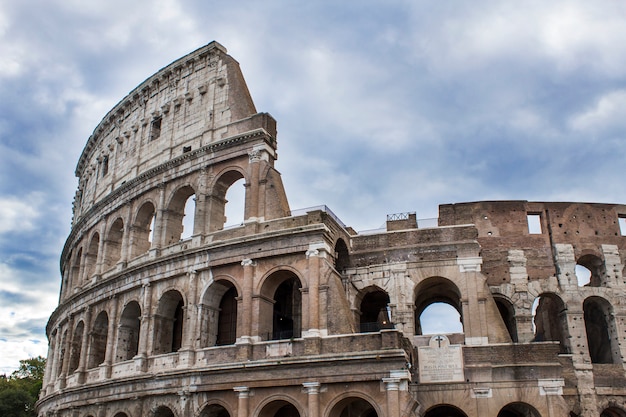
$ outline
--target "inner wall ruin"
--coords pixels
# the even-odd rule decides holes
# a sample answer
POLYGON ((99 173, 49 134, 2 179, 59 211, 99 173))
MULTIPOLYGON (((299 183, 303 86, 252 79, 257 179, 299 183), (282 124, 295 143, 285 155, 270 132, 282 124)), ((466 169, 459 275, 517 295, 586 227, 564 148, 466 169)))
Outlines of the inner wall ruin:
POLYGON ((625 417, 626 377, 623 358, 626 353, 626 260, 626 206, 616 204, 491 201, 441 205, 436 221, 418 221, 414 212, 389 215, 384 229, 359 233, 344 224, 327 206, 291 211, 276 164, 276 122, 269 114, 257 112, 238 64, 219 43, 212 42, 165 67, 138 86, 106 115, 88 139, 75 171, 78 180, 72 228, 61 255, 62 286, 59 305, 48 322, 49 355, 38 408, 39 417, 454 417, 577 416, 625 417), (232 185, 244 183, 243 223, 225 228, 227 194, 232 185), (434 306, 447 308, 455 319, 456 330, 433 332, 427 328, 427 311, 434 306))

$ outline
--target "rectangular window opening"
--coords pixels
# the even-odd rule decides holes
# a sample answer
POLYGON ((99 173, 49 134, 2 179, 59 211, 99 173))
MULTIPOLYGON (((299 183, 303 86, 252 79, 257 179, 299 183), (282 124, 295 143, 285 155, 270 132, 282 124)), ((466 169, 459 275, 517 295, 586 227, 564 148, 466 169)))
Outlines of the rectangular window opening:
POLYGON ((527 216, 528 230, 529 234, 542 234, 541 219, 541 215, 536 213, 528 213, 527 216))
POLYGON ((161 131, 161 126, 162 118, 160 117, 155 119, 151 122, 150 136, 150 140, 154 140, 160 137, 161 131))
POLYGON ((107 175, 108 174, 109 166, 109 160, 108 156, 104 156, 102 162, 102 175, 103 177, 107 175))
POLYGON ((626 215, 619 215, 618 218, 618 220, 620 231, 621 236, 626 236, 626 215))

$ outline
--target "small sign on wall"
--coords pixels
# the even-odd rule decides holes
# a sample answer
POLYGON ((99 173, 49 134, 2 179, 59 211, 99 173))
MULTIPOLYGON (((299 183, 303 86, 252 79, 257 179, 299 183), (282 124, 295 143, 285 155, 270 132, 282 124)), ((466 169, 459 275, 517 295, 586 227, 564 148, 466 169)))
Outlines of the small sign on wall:
POLYGON ((429 346, 422 346, 418 348, 419 376, 420 383, 432 383, 461 382, 465 381, 464 373, 462 345, 450 345, 449 339, 444 335, 433 335, 429 342, 429 346))

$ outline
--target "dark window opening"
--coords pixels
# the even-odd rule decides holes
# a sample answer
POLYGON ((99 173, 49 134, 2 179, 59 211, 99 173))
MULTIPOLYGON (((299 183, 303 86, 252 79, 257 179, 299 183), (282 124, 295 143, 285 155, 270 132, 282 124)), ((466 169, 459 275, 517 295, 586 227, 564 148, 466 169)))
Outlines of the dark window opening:
POLYGON ((389 329, 394 327, 391 321, 389 304, 390 300, 388 295, 384 291, 379 290, 368 293, 364 296, 360 306, 361 315, 360 316, 360 333, 371 332, 377 332, 383 329, 389 329))
POLYGON ((236 301, 237 293, 235 287, 231 287, 224 295, 220 303, 218 324, 217 339, 216 345, 227 345, 234 344, 236 340, 237 312, 237 299, 236 301))
POLYGON ((284 281, 280 284, 276 290, 274 297, 275 302, 273 308, 273 340, 287 339, 300 336, 301 302, 301 295, 299 283, 295 277, 284 281))
POLYGON ((161 129, 162 119, 160 116, 152 121, 150 131, 150 140, 154 140, 160 137, 161 133, 161 129))
POLYGON ((102 177, 106 176, 108 174, 109 168, 109 158, 108 156, 104 156, 102 160, 102 177))

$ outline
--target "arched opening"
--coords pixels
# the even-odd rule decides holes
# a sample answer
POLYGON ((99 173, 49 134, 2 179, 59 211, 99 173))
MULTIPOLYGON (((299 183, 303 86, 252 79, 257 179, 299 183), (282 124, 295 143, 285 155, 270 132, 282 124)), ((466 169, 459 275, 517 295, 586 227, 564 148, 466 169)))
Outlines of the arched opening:
POLYGON ((118 218, 112 224, 107 235, 105 247, 104 264, 105 270, 114 267, 121 257, 121 251, 124 229, 124 224, 122 219, 118 218))
POLYGON ((236 340, 237 320, 237 300, 238 294, 234 285, 230 282, 226 280, 217 280, 209 287, 204 295, 201 306, 201 327, 203 330, 200 336, 201 346, 205 347, 234 344, 236 340))
MULTIPOLYGON (((599 287, 605 285, 606 279, 606 275, 605 266, 603 260, 597 256, 591 254, 587 254, 580 257, 577 262, 576 274, 578 279, 580 273, 582 279, 589 273, 588 283, 582 285, 593 287, 599 287)), ((579 279, 579 285, 581 285, 580 277, 579 279)))
POLYGON ((125 413, 123 412, 119 412, 115 414, 114 417, 127 417, 129 416, 125 413))
POLYGON ((496 417, 541 417, 538 411, 533 407, 525 403, 518 402, 509 404, 502 408, 496 417))
POLYGON ((275 340, 286 339, 300 337, 301 333, 302 298, 301 293, 301 284, 299 279, 292 272, 283 270, 274 273, 267 278, 264 284, 261 292, 264 297, 261 299, 259 319, 260 323, 260 334, 263 338, 275 340))
POLYGON ((210 216, 210 231, 215 231, 223 229, 226 224, 240 224, 245 218, 245 180, 242 174, 238 171, 232 170, 221 175, 214 185, 212 195, 212 202, 210 216), (241 196, 241 187, 244 188, 243 199, 241 196), (232 217, 227 219, 227 212, 232 217), (244 186, 242 187, 235 185, 236 183, 244 186))
POLYGON ((153 346, 155 354, 169 353, 178 351, 182 347, 183 327, 184 303, 182 295, 177 290, 171 290, 163 294, 158 304, 157 312, 154 319, 155 327, 153 346))
POLYGON ((199 417, 230 417, 230 414, 223 406, 215 404, 213 404, 205 407, 200 414, 199 417))
POLYGON ((66 289, 65 287, 66 294, 71 294, 72 288, 80 284, 80 270, 81 260, 83 252, 82 247, 80 247, 73 258, 72 257, 72 262, 70 272, 70 277, 66 289))
POLYGON ((432 277, 423 281, 416 287, 415 310, 415 331, 417 335, 436 334, 463 333, 463 327, 460 291, 453 282, 443 277, 432 277))
POLYGON ((155 206, 150 202, 146 202, 141 207, 137 213, 132 229, 131 246, 130 251, 132 259, 145 253, 150 249, 151 245, 152 230, 155 217, 155 206))
POLYGON ((184 208, 184 212, 182 222, 182 231, 180 239, 183 240, 191 238, 194 233, 195 214, 196 206, 196 199, 195 194, 187 198, 184 208))
POLYGON ((338 402, 333 408, 329 414, 329 417, 378 417, 378 414, 373 406, 367 401, 361 398, 355 397, 348 397, 338 402))
POLYGON ((583 307, 586 333, 590 358, 592 363, 597 363, 604 364, 621 362, 619 348, 618 344, 613 340, 618 338, 612 316, 612 307, 605 299, 593 296, 584 300, 583 307))
POLYGON ((533 319, 535 336, 533 340, 537 342, 548 341, 560 341, 561 353, 569 353, 571 349, 567 337, 568 333, 566 315, 567 310, 562 300, 554 294, 550 293, 546 293, 537 298, 533 305, 533 311, 534 317, 533 319))
POLYGON ((85 256, 84 277, 85 281, 89 281, 95 272, 97 263, 98 251, 100 240, 98 233, 94 233, 91 239, 85 256))
POLYGON ((105 311, 101 311, 96 318, 90 336, 90 348, 89 353, 88 368, 93 368, 103 363, 105 360, 107 341, 108 330, 109 322, 107 313, 105 311))
POLYGON ((159 406, 154 412, 154 413, 153 417, 175 417, 175 416, 171 409, 165 406, 159 406))
POLYGON ((259 417, 300 417, 300 414, 297 408, 292 404, 286 401, 280 400, 276 400, 278 401, 273 401, 266 405, 259 413, 259 417))
POLYGON ((429 409, 424 415, 424 417, 467 417, 467 415, 460 409, 454 406, 450 405, 438 405, 429 409))
POLYGON ((234 286, 225 293, 220 302, 216 345, 227 345, 234 344, 236 340, 237 316, 237 292, 234 286))
POLYGON ((72 339, 70 350, 70 360, 68 369, 68 373, 72 373, 76 371, 79 367, 82 345, 82 340, 84 329, 84 322, 80 321, 75 328, 74 333, 72 339))
POLYGON ((243 224, 245 207, 245 179, 240 178, 230 185, 225 195, 224 222, 224 227, 239 225, 243 224))
POLYGON ((118 335, 116 355, 116 362, 129 360, 138 354, 138 349, 141 321, 141 309, 139 305, 136 301, 132 301, 126 305, 121 315, 118 331, 118 335))
POLYGON ((389 305, 390 300, 387 293, 380 289, 374 289, 365 294, 362 299, 360 305, 359 327, 361 333, 368 332, 377 332, 383 329, 388 329, 393 328, 393 324, 391 322, 391 313, 389 305))
POLYGON ((515 316, 515 312, 513 304, 507 300, 501 297, 494 297, 495 302, 501 317, 502 317, 504 323, 511 338, 512 342, 516 343, 518 342, 516 322, 515 316))
POLYGON ((339 238, 337 241, 334 248, 335 254, 335 267, 336 271, 340 272, 340 273, 350 266, 349 252, 346 244, 343 239, 339 238))
POLYGON ((163 241, 166 246, 176 243, 183 239, 192 235, 195 216, 195 192, 193 188, 189 186, 185 186, 176 191, 171 199, 163 218, 162 220, 164 227, 164 237, 163 241))
POLYGON ((626 413, 624 410, 614 406, 611 406, 602 411, 600 417, 626 417, 626 413))

